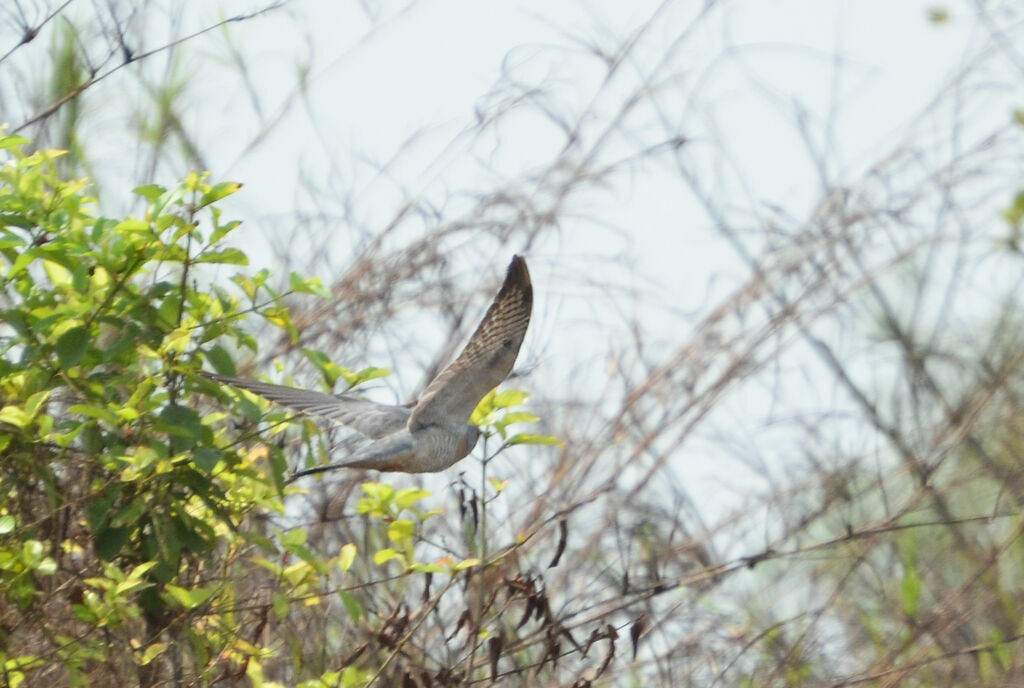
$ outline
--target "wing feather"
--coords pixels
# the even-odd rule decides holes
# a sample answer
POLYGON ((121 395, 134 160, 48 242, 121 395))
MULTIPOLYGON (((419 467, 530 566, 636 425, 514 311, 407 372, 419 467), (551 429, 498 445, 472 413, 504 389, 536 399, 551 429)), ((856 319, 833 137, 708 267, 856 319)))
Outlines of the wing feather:
POLYGON ((232 377, 201 371, 202 375, 212 380, 248 390, 265 398, 303 413, 322 417, 346 425, 371 438, 380 438, 402 429, 408 421, 410 410, 405 407, 381 404, 366 400, 328 394, 321 392, 232 377))
POLYGON ((433 424, 443 425, 455 422, 467 422, 474 408, 487 393, 505 379, 512 369, 528 327, 532 306, 532 285, 525 260, 519 256, 514 256, 509 266, 504 283, 476 330, 459 356, 429 384, 413 409, 408 422, 410 430, 433 424))

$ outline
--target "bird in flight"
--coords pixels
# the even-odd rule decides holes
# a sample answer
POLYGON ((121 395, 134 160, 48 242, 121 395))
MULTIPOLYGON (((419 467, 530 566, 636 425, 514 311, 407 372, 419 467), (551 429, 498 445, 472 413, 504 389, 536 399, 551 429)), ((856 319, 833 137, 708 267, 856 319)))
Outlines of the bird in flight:
POLYGON ((507 377, 513 367, 529 323, 532 306, 532 285, 525 260, 517 254, 511 261, 503 284, 471 338, 458 357, 429 383, 417 401, 403 406, 382 404, 345 395, 336 396, 321 392, 202 372, 208 378, 253 392, 265 398, 303 413, 322 417, 350 427, 374 441, 343 461, 319 466, 296 472, 291 479, 338 468, 356 468, 409 473, 437 472, 446 469, 470 453, 478 440, 479 429, 468 422, 472 412, 483 397, 507 377))

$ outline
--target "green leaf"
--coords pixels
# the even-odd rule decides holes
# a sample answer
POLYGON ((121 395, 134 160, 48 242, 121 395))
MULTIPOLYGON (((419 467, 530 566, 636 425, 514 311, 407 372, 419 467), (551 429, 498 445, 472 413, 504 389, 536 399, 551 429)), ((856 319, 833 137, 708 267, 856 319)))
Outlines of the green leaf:
POLYGON ((202 208, 237 192, 244 185, 236 182, 223 182, 212 185, 210 189, 203 194, 198 204, 197 208, 202 208))
POLYGON ((169 583, 164 585, 164 590, 179 604, 186 610, 191 610, 195 606, 193 602, 192 596, 190 591, 184 588, 169 583))
POLYGON ((473 411, 469 420, 470 424, 480 426, 486 424, 487 419, 494 410, 494 399, 498 390, 495 388, 490 391, 482 398, 473 411))
POLYGON ((92 233, 92 238, 94 241, 98 241, 103 237, 110 233, 118 224, 117 220, 110 218, 98 218, 93 226, 92 233))
POLYGON ((14 406, 5 406, 0 411, 0 423, 4 423, 23 429, 27 427, 31 421, 31 417, 21 408, 14 406))
POLYGON ((113 229, 121 233, 131 233, 146 232, 151 229, 148 221, 136 219, 137 218, 127 218, 117 223, 113 229))
POLYGON ((8 134, 0 136, 0 149, 8 150, 31 143, 30 140, 20 136, 12 134, 8 134))
POLYGON ((356 545, 349 543, 342 547, 337 560, 338 567, 344 572, 349 571, 353 564, 356 556, 357 550, 356 545))
POLYGON ((387 531, 387 535, 390 540, 397 544, 403 544, 409 540, 414 536, 415 529, 412 520, 400 519, 392 522, 388 525, 387 531))
POLYGON ((432 492, 418 488, 405 488, 395 493, 394 502, 399 509, 406 509, 422 499, 431 496, 432 492))
POLYGON ((443 565, 435 562, 434 563, 414 562, 410 567, 411 570, 419 573, 445 573, 450 570, 443 565))
POLYGON ((122 528, 107 528, 97 534, 95 541, 95 548, 102 559, 109 561, 113 559, 121 550, 127 541, 133 529, 126 527, 122 528))
POLYGON ((1007 672, 1011 670, 1013 658, 1011 652, 1011 644, 1004 642, 1003 634, 997 629, 992 629, 989 634, 989 640, 992 645, 992 651, 994 656, 998 662, 1002 671, 1007 672))
POLYGON ((320 372, 323 376, 326 383, 329 388, 333 388, 338 378, 344 375, 349 375, 350 371, 337 365, 325 354, 319 351, 307 348, 302 348, 302 353, 320 372))
POLYGON ((511 438, 506 442, 506 446, 512 446, 520 444, 549 445, 561 446, 566 443, 557 437, 548 435, 522 434, 517 434, 511 438))
POLYGON ((281 543, 286 549, 304 544, 308 539, 308 533, 304 530, 300 528, 296 528, 282 534, 281 539, 281 543))
POLYGON ((35 564, 42 560, 45 549, 43 543, 37 540, 27 540, 22 545, 22 550, 25 558, 30 564, 35 564))
POLYGON ((454 565, 454 571, 460 571, 479 565, 481 559, 475 558, 468 558, 459 562, 454 565))
POLYGON ((378 501, 389 501, 393 498, 395 491, 393 487, 383 483, 368 482, 360 484, 366 496, 378 501))
POLYGON ((527 422, 536 422, 540 420, 536 415, 526 412, 507 412, 495 425, 500 431, 512 424, 527 422))
POLYGON ((277 590, 272 596, 272 605, 278 621, 283 621, 288 615, 290 608, 290 602, 287 596, 277 590))
POLYGON ((89 284, 91 265, 83 263, 74 268, 72 279, 72 287, 80 294, 84 294, 88 291, 89 284))
POLYGON ((237 370, 233 358, 224 348, 219 345, 215 345, 206 352, 206 357, 217 372, 223 375, 233 376, 237 375, 237 370))
POLYGON ((11 532, 15 528, 16 522, 14 517, 10 515, 0 516, 0 536, 11 532))
POLYGON ((264 310, 262 314, 265 319, 272 324, 288 332, 291 340, 295 344, 299 339, 299 333, 292 320, 290 313, 286 307, 271 307, 264 310))
POLYGON ((58 288, 65 288, 71 286, 72 273, 67 268, 52 260, 43 260, 43 267, 52 284, 58 288))
MULTIPOLYGON (((357 667, 349 666, 342 671, 341 688, 361 688, 368 685, 373 674, 365 670, 356 668, 357 667)), ((330 685, 336 685, 336 683, 328 684, 330 685)))
POLYGON ((167 649, 167 643, 153 643, 147 647, 142 654, 139 662, 142 667, 150 663, 167 649))
POLYGON ((114 485, 109 485, 100 493, 98 497, 94 498, 87 508, 86 517, 86 523, 91 533, 97 533, 103 525, 107 523, 110 515, 110 510, 119 495, 119 489, 114 485))
POLYGON ((21 253, 16 257, 7 274, 7 279, 11 280, 19 274, 39 256, 39 252, 35 249, 30 248, 21 253))
POLYGON ((901 583, 901 594, 903 610, 908 616, 915 616, 917 612, 922 590, 922 582, 913 561, 908 557, 904 567, 904 574, 901 583))
POLYGON ((36 393, 30 396, 25 405, 25 410, 29 415, 29 416, 34 418, 39 412, 44 403, 47 401, 53 389, 48 389, 36 393))
POLYGON ((1003 211, 1003 216, 1011 226, 1017 226, 1021 224, 1024 219, 1024 192, 1017 193, 1011 206, 1003 211))
POLYGON ((349 616, 354 623, 358 625, 363 615, 363 609, 360 603, 347 591, 341 589, 339 596, 349 616))
POLYGON ((243 224, 239 221, 232 221, 222 224, 219 223, 220 211, 218 208, 212 208, 211 211, 214 216, 213 223, 215 228, 209 239, 209 244, 213 245, 221 241, 227 235, 243 224))
POLYGON ((86 352, 89 342, 89 330, 84 326, 78 326, 65 331, 56 341, 56 351, 61 367, 66 370, 80 363, 86 352))
POLYGON ((35 570, 42 575, 54 575, 57 570, 57 565, 55 560, 50 557, 46 557, 37 563, 33 570, 35 570))
POLYGON ((132 191, 136 194, 141 196, 152 202, 154 201, 167 191, 164 187, 154 184, 147 184, 135 187, 132 191))
POLYGON ((296 272, 290 273, 290 286, 293 291, 312 294, 324 298, 331 298, 333 295, 331 291, 325 287, 319 278, 304 278, 296 272))
POLYGON ((173 453, 177 453, 191 449, 199 442, 202 436, 203 428, 200 417, 196 411, 190 408, 176 404, 168 404, 160 413, 161 428, 171 436, 173 453))
POLYGON ((375 564, 380 565, 392 560, 393 559, 402 557, 397 551, 392 548, 384 548, 375 553, 374 558, 375 564))
POLYGON ((212 474, 214 469, 222 457, 220 452, 209 447, 199 447, 192 452, 193 460, 197 466, 206 474, 212 474))
POLYGON ((182 313, 182 302, 181 295, 176 291, 167 294, 157 310, 160 325, 167 331, 171 331, 177 327, 179 317, 182 313))
POLYGON ((195 263, 202 263, 227 264, 240 265, 249 265, 248 257, 242 250, 235 248, 227 248, 217 251, 208 251, 203 253, 196 258, 195 263))
MULTIPOLYGON (((179 203, 183 196, 185 189, 180 185, 162 193, 155 199, 151 199, 150 217, 162 220, 180 221, 181 218, 173 215, 168 216, 164 216, 164 211, 168 206, 179 203)), ((168 226, 168 222, 164 221, 158 223, 161 230, 168 226)))
POLYGON ((272 448, 269 455, 269 461, 274 479, 274 483, 280 488, 284 486, 284 476, 289 470, 287 462, 282 451, 278 448, 272 448))
POLYGON ((120 423, 120 419, 118 415, 103 407, 94 405, 76 404, 68 408, 69 413, 77 414, 106 421, 116 425, 120 423))
POLYGON ((175 353, 183 353, 188 347, 191 342, 192 328, 188 327, 178 327, 167 334, 160 346, 158 351, 162 354, 170 352, 175 353))
POLYGON ((493 406, 496 408, 506 408, 524 403, 529 396, 526 392, 514 389, 508 389, 496 394, 493 400, 493 406))
POLYGON ((392 373, 389 369, 374 367, 367 367, 357 372, 353 373, 341 367, 341 373, 350 387, 354 387, 367 381, 387 376, 392 373))
POLYGON ((115 528, 128 525, 134 524, 147 509, 147 500, 141 496, 136 498, 125 508, 119 511, 114 517, 111 522, 111 526, 115 528))

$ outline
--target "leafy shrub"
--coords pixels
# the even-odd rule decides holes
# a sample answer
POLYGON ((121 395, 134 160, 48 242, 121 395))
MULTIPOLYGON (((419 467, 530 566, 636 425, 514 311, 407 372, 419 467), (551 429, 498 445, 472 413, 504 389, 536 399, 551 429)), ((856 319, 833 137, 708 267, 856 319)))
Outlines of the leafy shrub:
MULTIPOLYGON (((230 289, 211 282, 210 266, 247 264, 246 254, 223 243, 240 223, 224 220, 216 203, 240 188, 235 182, 212 183, 195 172, 170 189, 148 184, 134 190, 146 204, 143 216, 115 219, 98 216, 85 179, 63 180, 56 170, 61 151, 24 152, 26 139, 0 134, 0 252, 0 522, 0 681, 8 685, 154 685, 173 679, 179 685, 271 684, 266 670, 293 686, 364 685, 380 677, 409 675, 409 668, 388 666, 412 634, 405 600, 412 589, 404 577, 417 576, 429 591, 432 575, 447 575, 449 583, 425 601, 413 631, 453 588, 452 581, 482 565, 479 558, 443 556, 432 562, 417 561, 418 531, 436 512, 418 507, 429 493, 368 482, 357 508, 365 517, 373 555, 361 559, 351 542, 328 556, 308 546, 305 529, 274 529, 265 515, 285 515, 285 496, 301 490, 286 484, 286 455, 279 446, 259 441, 259 430, 290 416, 247 394, 223 389, 194 373, 205 360, 222 373, 235 373, 235 355, 259 348, 245 321, 253 316, 297 337, 281 295, 270 287, 268 271, 234 278, 230 289), (390 619, 368 613, 359 591, 376 582, 397 601, 390 619), (296 630, 319 609, 345 610, 314 639, 296 630), (364 642, 346 657, 324 653, 341 649, 337 636, 359 632, 364 642), (212 396, 231 405, 231 414, 210 404, 212 396)), ((524 434, 508 437, 507 425, 537 419, 514 409, 526 396, 514 390, 484 398, 474 420, 511 444, 554 442, 552 438, 524 434)), ((330 383, 343 376, 351 385, 387 372, 373 368, 353 374, 312 350, 306 354, 330 383)), ((329 296, 319 282, 291 275, 290 290, 329 296)), ((299 424, 312 458, 324 453, 304 422, 299 424)), ((485 669, 469 655, 468 671, 485 669)))

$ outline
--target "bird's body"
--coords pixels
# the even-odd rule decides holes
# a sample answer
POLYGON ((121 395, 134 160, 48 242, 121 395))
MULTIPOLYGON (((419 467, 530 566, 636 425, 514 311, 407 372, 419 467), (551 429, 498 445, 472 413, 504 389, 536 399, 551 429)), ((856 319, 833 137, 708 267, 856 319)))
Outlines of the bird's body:
POLYGON ((406 406, 385 405, 344 395, 336 395, 203 372, 208 378, 242 388, 303 413, 320 416, 353 428, 374 441, 342 461, 297 472, 293 477, 344 467, 415 473, 442 471, 468 455, 476 444, 480 431, 467 421, 480 399, 501 382, 511 371, 528 327, 532 306, 532 287, 525 260, 514 255, 502 287, 461 354, 429 384, 416 402, 406 406))

